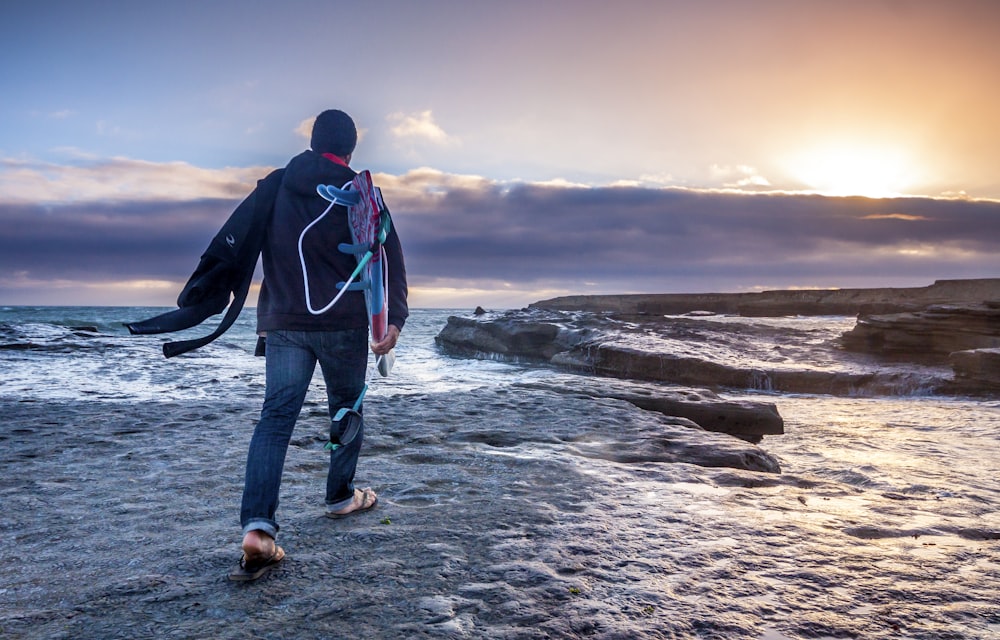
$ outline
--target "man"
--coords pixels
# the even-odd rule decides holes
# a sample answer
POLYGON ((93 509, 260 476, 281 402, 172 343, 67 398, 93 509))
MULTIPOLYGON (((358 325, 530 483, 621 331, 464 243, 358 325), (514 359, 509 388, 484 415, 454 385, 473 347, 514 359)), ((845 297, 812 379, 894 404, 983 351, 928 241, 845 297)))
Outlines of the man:
MULTIPOLYGON (((314 120, 310 148, 288 162, 277 196, 262 252, 263 280, 257 310, 257 331, 265 339, 266 385, 264 404, 249 446, 241 511, 243 557, 230 577, 235 580, 255 580, 284 558, 284 551, 275 543, 279 527, 275 519, 283 466, 288 444, 317 362, 323 373, 331 419, 331 441, 337 442, 349 420, 333 421, 340 408, 352 408, 364 388, 368 357, 368 313, 362 291, 349 291, 329 310, 316 316, 306 303, 306 285, 317 309, 338 295, 337 284, 347 281, 357 264, 355 257, 336 248, 342 243, 352 243, 346 208, 337 204, 320 222, 310 226, 331 205, 316 192, 319 184, 342 187, 357 174, 349 167, 357 140, 355 123, 345 112, 327 109, 314 120)), ((325 501, 328 516, 337 518, 365 511, 375 506, 378 497, 371 488, 355 489, 354 475, 363 438, 361 430, 351 441, 331 449, 325 501)), ((393 227, 384 242, 389 278, 388 333, 384 339, 369 346, 376 355, 385 355, 395 346, 408 314, 406 276, 400 242, 393 227)))

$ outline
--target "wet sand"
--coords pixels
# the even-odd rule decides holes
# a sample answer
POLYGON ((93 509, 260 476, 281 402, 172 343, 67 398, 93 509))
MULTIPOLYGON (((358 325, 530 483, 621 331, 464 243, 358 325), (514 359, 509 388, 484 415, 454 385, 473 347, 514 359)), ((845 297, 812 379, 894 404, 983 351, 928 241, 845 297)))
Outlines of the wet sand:
MULTIPOLYGON (((119 404, 82 400, 70 403, 0 402, 0 501, 3 507, 0 536, 7 546, 0 572, 0 638, 690 638, 899 637, 887 615, 908 615, 917 624, 948 628, 957 612, 946 604, 954 587, 927 581, 925 599, 901 607, 872 559, 849 547, 844 565, 780 518, 790 507, 783 501, 769 517, 728 516, 715 501, 726 493, 755 513, 753 490, 796 482, 782 475, 685 463, 686 458, 712 465, 744 463, 766 454, 767 440, 759 447, 614 400, 508 387, 460 393, 371 398, 366 409, 366 440, 358 475, 358 486, 372 486, 381 494, 378 508, 340 521, 323 518, 325 411, 317 402, 306 405, 287 458, 278 518, 287 559, 267 577, 246 585, 226 579, 239 554, 238 511, 245 453, 258 408, 249 402, 119 404)), ((920 562, 919 575, 943 574, 955 565, 946 559, 920 562)), ((843 544, 844 536, 831 532, 832 545, 843 544)))

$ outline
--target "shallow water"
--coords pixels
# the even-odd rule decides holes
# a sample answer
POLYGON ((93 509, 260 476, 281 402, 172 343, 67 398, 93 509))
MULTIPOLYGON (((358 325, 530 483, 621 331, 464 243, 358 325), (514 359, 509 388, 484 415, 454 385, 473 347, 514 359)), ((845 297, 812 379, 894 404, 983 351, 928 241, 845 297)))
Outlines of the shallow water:
MULTIPOLYGON (((374 460, 384 455, 386 498, 414 508, 447 502, 468 507, 488 497, 499 518, 506 508, 503 496, 528 497, 539 511, 534 530, 516 524, 516 517, 475 550, 428 540, 421 544, 482 581, 466 580, 450 585, 460 596, 429 595, 420 606, 441 616, 430 634, 445 637, 699 637, 780 640, 796 638, 1000 638, 1000 467, 995 454, 1000 443, 1000 401, 915 395, 851 398, 731 390, 723 397, 774 402, 785 420, 785 435, 765 438, 760 447, 781 459, 781 475, 653 462, 620 463, 600 452, 648 441, 662 424, 634 409, 595 400, 594 415, 613 409, 631 417, 610 429, 586 423, 587 410, 520 387, 525 382, 572 386, 577 376, 531 367, 442 356, 432 344, 449 311, 416 310, 407 326, 392 377, 371 379, 372 422, 419 407, 424 432, 417 435, 386 425, 372 439, 374 460), (546 602, 574 621, 569 627, 539 627, 533 635, 528 612, 520 624, 513 603, 546 602), (579 476, 551 495, 539 494, 529 479, 491 493, 482 485, 527 470, 545 477, 579 476), (405 480, 407 463, 435 459, 430 478, 405 480), (406 438, 410 447, 389 455, 406 438), (455 603, 479 601, 478 609, 455 603), (446 449, 463 462, 441 456, 446 449)), ((160 310, 91 308, 0 308, 0 401, 195 404, 215 399, 255 408, 262 393, 262 360, 253 358, 252 316, 244 315, 230 335, 194 354, 164 361, 157 337, 129 337, 118 322, 143 318, 160 310)), ((678 340, 676 348, 756 360, 776 350, 772 331, 759 331, 760 325, 788 330, 779 357, 833 369, 839 365, 829 339, 850 325, 846 318, 715 319, 688 319, 682 332, 662 340, 678 340)), ((315 384, 306 408, 321 414, 321 385, 315 384)))

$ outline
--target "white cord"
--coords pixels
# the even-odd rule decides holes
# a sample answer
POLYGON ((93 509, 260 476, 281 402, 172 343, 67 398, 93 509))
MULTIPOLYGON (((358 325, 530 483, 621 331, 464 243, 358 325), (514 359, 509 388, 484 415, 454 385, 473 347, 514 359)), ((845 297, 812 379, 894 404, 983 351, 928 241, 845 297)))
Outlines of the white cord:
POLYGON ((336 203, 334 200, 326 209, 323 213, 305 227, 299 237, 298 242, 298 250, 303 277, 306 303, 308 311, 314 315, 319 315, 326 312, 334 306, 348 289, 349 285, 353 282, 356 277, 358 272, 353 273, 332 301, 320 310, 315 310, 311 303, 310 289, 305 259, 303 249, 303 240, 307 232, 324 217, 329 213, 336 203))

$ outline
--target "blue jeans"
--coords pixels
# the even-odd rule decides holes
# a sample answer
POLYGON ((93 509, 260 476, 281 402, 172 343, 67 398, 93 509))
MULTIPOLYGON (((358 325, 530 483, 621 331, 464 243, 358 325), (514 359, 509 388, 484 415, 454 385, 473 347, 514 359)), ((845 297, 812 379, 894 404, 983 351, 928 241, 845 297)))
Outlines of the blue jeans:
MULTIPOLYGON (((241 524, 244 533, 258 529, 275 538, 280 527, 275 520, 284 461, 291 436, 311 381, 316 363, 319 362, 324 378, 331 421, 331 440, 339 436, 341 425, 331 420, 340 408, 353 406, 364 386, 368 354, 368 329, 364 328, 338 331, 269 331, 266 340, 266 389, 263 407, 249 446, 241 511, 241 524)), ((336 510, 349 505, 354 497, 354 475, 363 438, 363 427, 351 443, 331 450, 326 492, 327 510, 336 510)))

